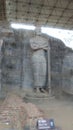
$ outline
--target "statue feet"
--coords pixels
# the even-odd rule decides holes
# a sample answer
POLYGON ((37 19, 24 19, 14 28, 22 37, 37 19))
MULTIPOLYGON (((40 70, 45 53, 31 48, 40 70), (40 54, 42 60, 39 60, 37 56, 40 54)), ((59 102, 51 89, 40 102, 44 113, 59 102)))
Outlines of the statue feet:
POLYGON ((39 92, 44 93, 46 92, 44 88, 38 87, 34 87, 36 88, 33 88, 34 93, 36 93, 39 89, 39 92))
POLYGON ((45 93, 49 92, 48 88, 46 89, 42 87, 36 87, 32 89, 34 90, 33 91, 34 93, 38 92, 45 93))
POLYGON ((41 93, 45 93, 45 90, 43 88, 39 88, 39 90, 41 93))

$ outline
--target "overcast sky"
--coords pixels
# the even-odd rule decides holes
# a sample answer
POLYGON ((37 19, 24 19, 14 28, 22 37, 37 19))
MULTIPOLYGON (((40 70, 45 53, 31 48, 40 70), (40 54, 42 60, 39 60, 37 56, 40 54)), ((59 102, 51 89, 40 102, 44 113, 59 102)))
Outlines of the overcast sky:
POLYGON ((61 39, 65 44, 67 46, 73 49, 73 31, 68 30, 58 29, 52 28, 42 27, 42 32, 54 37, 57 38, 61 39))

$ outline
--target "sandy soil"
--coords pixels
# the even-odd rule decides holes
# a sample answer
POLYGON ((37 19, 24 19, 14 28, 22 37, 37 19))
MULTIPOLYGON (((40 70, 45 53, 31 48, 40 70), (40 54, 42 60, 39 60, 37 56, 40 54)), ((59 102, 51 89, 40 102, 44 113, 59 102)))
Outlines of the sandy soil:
POLYGON ((55 122, 56 125, 61 127, 62 129, 63 130, 73 130, 73 102, 68 100, 69 101, 63 100, 49 99, 51 100, 43 100, 42 102, 38 101, 40 102, 34 104, 38 104, 36 105, 38 106, 42 109, 43 109, 46 115, 46 117, 51 118, 53 118, 55 122))
MULTIPOLYGON (((56 126, 58 126, 62 128, 62 130, 73 130, 73 101, 72 100, 68 100, 68 98, 66 99, 57 99, 54 98, 50 99, 46 99, 42 100, 41 98, 41 100, 37 99, 36 101, 36 99, 33 101, 31 102, 33 103, 37 105, 37 106, 43 110, 44 110, 44 112, 46 116, 46 117, 51 118, 53 118, 55 122, 56 126)), ((2 101, 0 101, 0 106, 2 103, 2 101)))

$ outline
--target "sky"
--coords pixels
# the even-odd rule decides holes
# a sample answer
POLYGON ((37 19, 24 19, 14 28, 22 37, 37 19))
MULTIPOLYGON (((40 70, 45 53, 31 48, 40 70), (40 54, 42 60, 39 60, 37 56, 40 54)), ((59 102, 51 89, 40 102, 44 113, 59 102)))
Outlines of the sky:
POLYGON ((60 39, 64 42, 66 46, 72 48, 73 50, 73 31, 61 29, 54 28, 42 27, 41 28, 42 33, 44 33, 54 37, 60 39))

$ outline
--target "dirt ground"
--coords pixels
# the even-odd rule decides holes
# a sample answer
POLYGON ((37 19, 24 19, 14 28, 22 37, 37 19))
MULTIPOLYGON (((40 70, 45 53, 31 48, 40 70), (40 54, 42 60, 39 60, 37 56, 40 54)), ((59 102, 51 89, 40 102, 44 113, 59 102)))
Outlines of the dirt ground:
POLYGON ((35 105, 36 103, 38 107, 39 106, 42 110, 43 109, 46 115, 46 117, 51 118, 53 118, 55 122, 56 125, 61 127, 62 129, 63 130, 73 130, 73 102, 68 100, 67 101, 65 100, 51 99, 47 99, 49 100, 43 100, 41 103, 40 100, 37 104, 35 101, 35 105))
MULTIPOLYGON (((66 99, 61 99, 49 98, 47 99, 38 99, 32 100, 32 104, 33 103, 43 110, 46 116, 47 117, 49 118, 53 118, 55 122, 56 126, 58 126, 62 128, 62 130, 73 130, 73 100, 68 100, 68 98, 66 99)), ((0 101, 0 105, 1 105, 3 101, 1 99, 0 101)))

